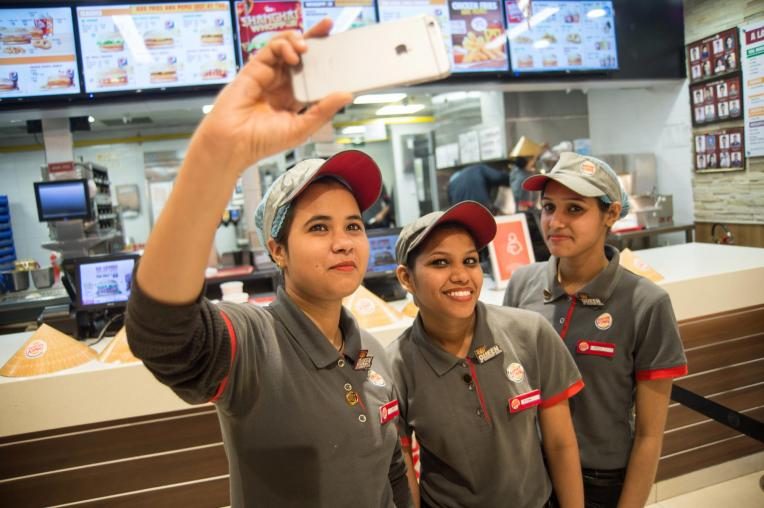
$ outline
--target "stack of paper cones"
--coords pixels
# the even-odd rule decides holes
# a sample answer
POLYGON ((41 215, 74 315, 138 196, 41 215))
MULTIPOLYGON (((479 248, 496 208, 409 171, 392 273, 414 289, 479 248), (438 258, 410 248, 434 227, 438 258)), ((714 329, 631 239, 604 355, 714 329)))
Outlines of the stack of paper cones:
POLYGON ((101 353, 99 356, 99 360, 105 363, 128 363, 139 362, 140 360, 134 356, 129 347, 127 340, 126 330, 124 325, 118 332, 109 344, 101 353))
POLYGON ((363 286, 360 286, 354 293, 344 299, 343 304, 349 309, 356 319, 360 328, 371 328, 389 325, 396 323, 403 317, 402 314, 388 304, 376 295, 363 286))
POLYGON ((63 333, 47 325, 43 324, 9 360, 0 370, 0 375, 8 377, 24 377, 50 373, 77 366, 96 359, 96 353, 86 345, 63 333))
POLYGON ((665 278, 645 262, 634 254, 631 250, 627 248, 620 253, 620 265, 634 273, 655 282, 661 281, 665 278))

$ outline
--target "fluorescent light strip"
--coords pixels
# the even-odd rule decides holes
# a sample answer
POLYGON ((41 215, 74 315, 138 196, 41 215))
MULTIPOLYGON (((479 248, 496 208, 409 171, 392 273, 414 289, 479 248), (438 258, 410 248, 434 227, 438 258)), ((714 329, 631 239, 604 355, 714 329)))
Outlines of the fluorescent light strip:
POLYGON ((406 98, 407 94, 405 93, 389 93, 387 94, 367 94, 356 97, 352 104, 378 104, 398 102, 406 98))
POLYGON ((392 105, 384 106, 376 111, 376 116, 397 115, 406 115, 415 113, 425 108, 425 106, 421 104, 411 104, 409 105, 392 105))

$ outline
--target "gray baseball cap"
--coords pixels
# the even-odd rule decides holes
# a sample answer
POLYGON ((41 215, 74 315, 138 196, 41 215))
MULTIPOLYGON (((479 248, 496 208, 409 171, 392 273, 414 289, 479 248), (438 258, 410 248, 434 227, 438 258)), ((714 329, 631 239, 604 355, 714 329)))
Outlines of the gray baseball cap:
POLYGON ((422 244, 432 231, 439 225, 446 223, 455 223, 461 225, 471 233, 477 243, 476 248, 480 250, 493 240, 497 229, 495 219, 488 209, 474 201, 464 201, 456 204, 445 211, 432 212, 421 217, 415 221, 406 225, 402 230, 396 244, 396 262, 403 265, 407 263, 409 254, 422 244))
POLYGON ((525 180, 522 185, 524 189, 531 191, 542 191, 549 181, 553 180, 581 195, 587 197, 596 197, 607 203, 617 202, 622 204, 621 218, 628 213, 629 205, 628 196, 622 187, 616 174, 608 164, 601 160, 590 156, 581 155, 574 152, 562 152, 558 161, 549 173, 531 176, 525 180))
POLYGON ((300 162, 278 177, 266 192, 255 212, 255 223, 260 240, 265 247, 267 240, 278 236, 291 203, 310 183, 321 177, 329 176, 336 179, 346 186, 356 199, 361 211, 367 210, 377 199, 381 191, 382 181, 380 169, 370 156, 358 150, 345 150, 327 159, 307 159, 300 162))

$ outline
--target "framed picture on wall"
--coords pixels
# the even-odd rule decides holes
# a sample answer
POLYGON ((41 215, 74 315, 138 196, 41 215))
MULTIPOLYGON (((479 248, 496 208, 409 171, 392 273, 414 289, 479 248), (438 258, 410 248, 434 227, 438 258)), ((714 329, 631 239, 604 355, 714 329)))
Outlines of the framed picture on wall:
POLYGON ((687 45, 686 53, 689 70, 690 82, 693 83, 737 71, 740 63, 738 37, 737 28, 732 28, 687 45))
POLYGON ((744 143, 743 128, 730 128, 709 132, 698 132, 694 133, 695 156, 695 172, 714 172, 737 171, 745 169, 744 143))
POLYGON ((497 231, 495 238, 488 246, 488 250, 491 263, 492 273, 497 289, 505 288, 513 272, 520 267, 535 262, 535 258, 525 213, 516 214, 496 217, 497 231))
POLYGON ((740 74, 731 77, 697 84, 690 86, 690 98, 692 109, 692 122, 695 126, 738 119, 742 118, 741 97, 741 87, 740 74))

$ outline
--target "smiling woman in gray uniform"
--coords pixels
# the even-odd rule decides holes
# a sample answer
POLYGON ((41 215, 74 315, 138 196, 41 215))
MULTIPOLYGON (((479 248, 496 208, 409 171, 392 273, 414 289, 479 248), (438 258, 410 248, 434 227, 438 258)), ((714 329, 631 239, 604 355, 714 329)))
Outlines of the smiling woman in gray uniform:
MULTIPOLYGON (((297 64, 305 45, 301 35, 293 33, 279 36, 256 55, 218 97, 213 112, 204 119, 194 135, 170 199, 152 233, 139 267, 128 308, 127 332, 132 350, 158 378, 189 403, 212 401, 217 407, 229 465, 231 506, 306 507, 408 506, 411 501, 395 423, 398 410, 383 349, 342 307, 342 298, 354 292, 361 283, 370 251, 360 213, 380 195, 381 179, 378 167, 366 154, 346 150, 327 160, 314 159, 301 162, 274 182, 257 211, 256 223, 264 243, 283 273, 284 283, 271 307, 223 303, 216 305, 203 298, 205 261, 222 211, 241 172, 264 157, 300 143, 352 98, 347 94, 333 94, 298 115, 301 106, 292 97, 288 67, 297 64)), ((332 23, 323 21, 310 35, 326 35, 332 23)))
POLYGON ((552 256, 549 261, 521 268, 513 273, 505 297, 505 305, 538 311, 554 325, 579 366, 587 388, 571 400, 571 409, 581 454, 586 502, 588 507, 644 507, 655 476, 667 413, 672 380, 687 373, 686 361, 669 297, 662 288, 620 267, 618 250, 605 244, 607 234, 615 221, 626 214, 629 200, 612 169, 604 161, 565 151, 549 174, 532 176, 523 183, 526 190, 543 191, 541 228, 552 256))
MULTIPOLYGON (((405 454, 410 454, 410 438, 413 432, 421 448, 421 475, 418 489, 423 507, 546 507, 554 483, 562 507, 581 507, 584 501, 579 458, 567 400, 584 386, 577 368, 552 327, 539 314, 484 304, 478 301, 483 279, 477 253, 496 235, 496 223, 488 210, 474 201, 464 201, 443 212, 430 213, 403 228, 396 247, 398 281, 413 295, 420 311, 415 323, 388 347, 399 396, 405 454), (545 468, 541 439, 549 468, 545 468)), ((417 499, 416 481, 410 469, 410 481, 417 499)))

